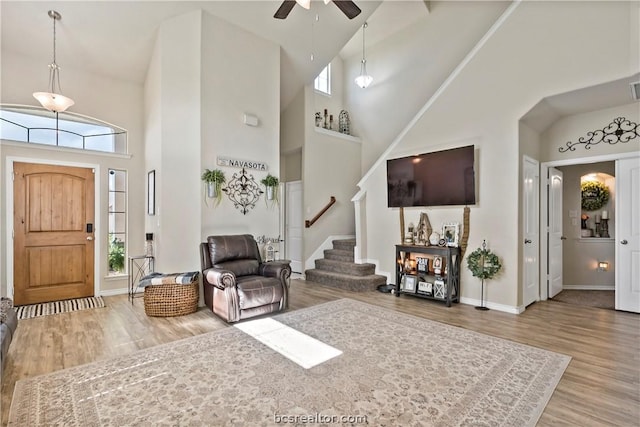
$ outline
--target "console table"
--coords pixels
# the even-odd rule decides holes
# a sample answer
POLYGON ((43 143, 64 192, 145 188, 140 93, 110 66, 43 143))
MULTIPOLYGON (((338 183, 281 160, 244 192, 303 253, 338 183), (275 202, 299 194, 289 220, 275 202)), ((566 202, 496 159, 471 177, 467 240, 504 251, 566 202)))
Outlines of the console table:
POLYGON ((154 272, 155 262, 154 256, 140 255, 135 256, 130 256, 128 259, 129 265, 128 274, 129 272, 128 296, 132 304, 138 290, 138 286, 140 279, 145 276, 153 272, 154 272))
POLYGON ((454 302, 458 303, 460 296, 460 266, 461 260, 460 249, 456 247, 423 246, 417 245, 396 245, 396 282, 395 293, 398 298, 401 294, 446 302, 447 308, 454 302))

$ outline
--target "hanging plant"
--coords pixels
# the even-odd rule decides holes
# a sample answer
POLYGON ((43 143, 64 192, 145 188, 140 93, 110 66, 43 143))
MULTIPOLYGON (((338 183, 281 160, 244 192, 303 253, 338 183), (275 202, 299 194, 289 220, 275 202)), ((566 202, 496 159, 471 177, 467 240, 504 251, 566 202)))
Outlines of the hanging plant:
POLYGON ((468 255, 467 262, 468 269, 472 272, 473 276, 483 279, 492 279, 500 270, 502 266, 498 256, 486 248, 483 243, 483 248, 479 248, 468 255))
POLYGON ((608 187, 604 184, 598 181, 586 181, 581 184, 581 205, 583 210, 590 211, 600 210, 608 201, 610 193, 608 187))
POLYGON ((218 169, 210 170, 205 168, 205 172, 202 174, 201 178, 205 183, 205 204, 207 197, 214 199, 214 206, 218 206, 222 199, 222 186, 226 181, 225 173, 218 169))
POLYGON ((279 179, 269 173, 266 177, 261 180, 261 183, 265 186, 266 190, 266 200, 273 200, 278 203, 278 195, 277 188, 279 184, 279 179))

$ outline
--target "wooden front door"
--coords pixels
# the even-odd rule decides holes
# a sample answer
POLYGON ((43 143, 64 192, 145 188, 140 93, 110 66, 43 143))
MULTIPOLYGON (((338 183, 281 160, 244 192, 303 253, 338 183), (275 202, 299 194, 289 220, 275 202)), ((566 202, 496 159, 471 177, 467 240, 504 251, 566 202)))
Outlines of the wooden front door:
POLYGON ((94 174, 92 169, 15 162, 14 167, 14 303, 20 305, 92 296, 94 292, 94 174))

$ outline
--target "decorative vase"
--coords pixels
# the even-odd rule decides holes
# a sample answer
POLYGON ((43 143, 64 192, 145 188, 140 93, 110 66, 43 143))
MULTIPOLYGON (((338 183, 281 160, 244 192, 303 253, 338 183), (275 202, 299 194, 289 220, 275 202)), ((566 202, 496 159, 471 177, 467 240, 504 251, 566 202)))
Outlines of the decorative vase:
POLYGON ((274 198, 274 188, 272 187, 266 187, 266 196, 267 200, 273 200, 274 198))
POLYGON ((217 186, 215 182, 208 182, 207 185, 207 196, 210 198, 217 198, 218 196, 218 190, 217 186))

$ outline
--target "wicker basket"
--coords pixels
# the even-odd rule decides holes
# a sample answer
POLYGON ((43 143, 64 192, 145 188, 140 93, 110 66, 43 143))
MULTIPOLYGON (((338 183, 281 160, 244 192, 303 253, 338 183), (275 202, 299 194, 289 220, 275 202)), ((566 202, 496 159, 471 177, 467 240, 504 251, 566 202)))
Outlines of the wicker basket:
POLYGON ((148 316, 163 317, 168 317, 186 315, 196 312, 199 298, 199 280, 189 284, 170 284, 154 285, 145 287, 144 296, 144 304, 145 312, 148 316))

